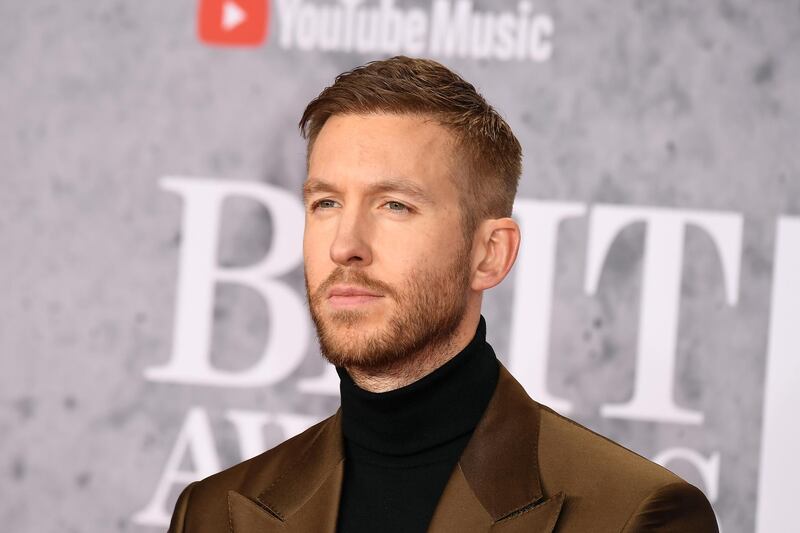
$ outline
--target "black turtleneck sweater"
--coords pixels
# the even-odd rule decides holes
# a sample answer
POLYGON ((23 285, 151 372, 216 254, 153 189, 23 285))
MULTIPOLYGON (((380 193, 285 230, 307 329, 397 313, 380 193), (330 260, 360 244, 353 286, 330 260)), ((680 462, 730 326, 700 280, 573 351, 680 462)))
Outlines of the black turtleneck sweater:
POLYGON ((416 382, 402 388, 383 393, 373 393, 359 388, 344 369, 337 368, 340 378, 342 421, 345 449, 345 468, 338 520, 338 533, 380 532, 385 533, 400 532, 404 533, 425 532, 444 488, 457 462, 495 389, 499 370, 497 359, 491 347, 485 340, 486 324, 482 315, 475 336, 465 348, 444 365, 416 382))

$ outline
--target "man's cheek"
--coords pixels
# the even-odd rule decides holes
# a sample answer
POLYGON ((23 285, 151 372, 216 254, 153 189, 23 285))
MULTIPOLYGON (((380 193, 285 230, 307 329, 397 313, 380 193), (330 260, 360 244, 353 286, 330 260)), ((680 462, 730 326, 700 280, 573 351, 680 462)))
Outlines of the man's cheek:
POLYGON ((314 266, 313 261, 310 261, 308 257, 304 255, 304 274, 307 291, 309 297, 313 297, 324 279, 319 273, 319 270, 314 266))
POLYGON ((324 264, 325 261, 329 260, 330 254, 330 243, 326 243, 324 239, 316 232, 309 232, 307 231, 304 238, 303 245, 303 260, 307 268, 315 268, 316 265, 324 264))

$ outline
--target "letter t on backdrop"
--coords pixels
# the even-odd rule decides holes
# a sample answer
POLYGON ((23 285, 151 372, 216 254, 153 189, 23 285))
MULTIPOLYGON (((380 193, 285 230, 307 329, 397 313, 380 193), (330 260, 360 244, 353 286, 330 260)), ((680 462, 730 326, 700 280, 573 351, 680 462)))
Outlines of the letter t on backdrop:
POLYGON ((626 227, 637 222, 646 222, 646 235, 644 249, 635 382, 633 396, 629 402, 603 406, 601 414, 607 417, 691 424, 702 424, 703 413, 678 406, 674 401, 674 373, 682 270, 686 227, 691 224, 703 229, 711 238, 719 253, 728 303, 734 306, 738 299, 743 217, 735 213, 697 211, 648 207, 634 207, 597 204, 591 213, 585 288, 587 293, 592 294, 596 292, 607 255, 618 234, 626 227))

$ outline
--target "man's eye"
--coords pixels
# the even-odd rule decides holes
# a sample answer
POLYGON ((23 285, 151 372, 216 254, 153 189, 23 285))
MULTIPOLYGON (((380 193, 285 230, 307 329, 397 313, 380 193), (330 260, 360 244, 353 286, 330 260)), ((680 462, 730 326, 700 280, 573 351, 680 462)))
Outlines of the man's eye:
POLYGON ((404 212, 409 211, 409 208, 404 204, 400 202, 396 201, 389 201, 384 204, 386 206, 391 210, 395 211, 404 212))
POLYGON ((312 211, 318 208, 325 209, 335 207, 336 202, 332 200, 328 199, 322 199, 312 203, 311 208, 312 211))

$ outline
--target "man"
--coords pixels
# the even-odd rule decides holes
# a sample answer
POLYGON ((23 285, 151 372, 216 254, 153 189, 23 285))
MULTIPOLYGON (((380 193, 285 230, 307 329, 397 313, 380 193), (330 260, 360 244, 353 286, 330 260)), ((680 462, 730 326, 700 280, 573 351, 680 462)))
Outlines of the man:
POLYGON ((502 282, 513 265, 520 242, 520 229, 510 216, 521 170, 521 147, 508 126, 468 82, 434 61, 398 57, 368 64, 341 75, 307 107, 299 125, 308 139, 308 176, 303 189, 305 209, 304 266, 309 305, 323 355, 336 366, 341 379, 341 409, 331 417, 269 451, 185 488, 176 506, 169 532, 449 532, 717 532, 713 511, 701 492, 670 472, 534 402, 497 359, 485 339, 486 325, 481 313, 482 292, 502 282))

